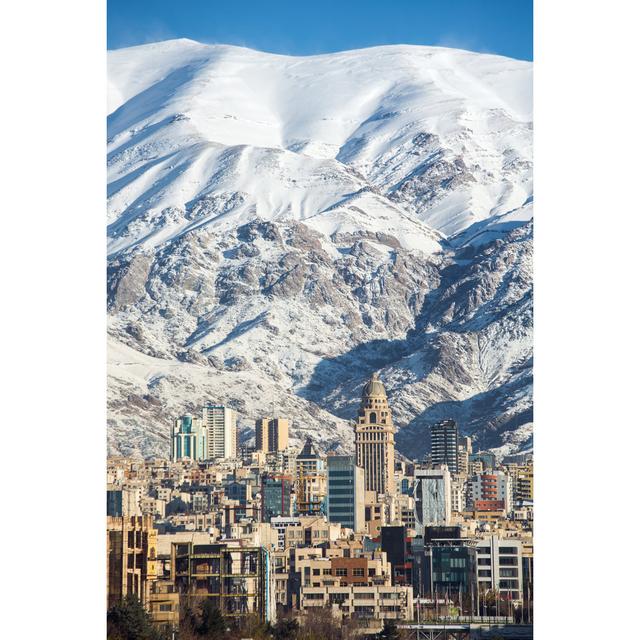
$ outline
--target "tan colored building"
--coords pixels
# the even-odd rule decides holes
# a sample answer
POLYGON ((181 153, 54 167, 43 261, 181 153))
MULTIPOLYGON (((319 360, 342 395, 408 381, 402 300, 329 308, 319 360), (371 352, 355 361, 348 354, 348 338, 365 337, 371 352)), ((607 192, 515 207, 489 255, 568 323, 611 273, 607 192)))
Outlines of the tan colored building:
POLYGON ((395 448, 394 439, 394 426, 385 388, 375 372, 363 389, 361 402, 355 427, 356 464, 365 470, 365 489, 380 494, 395 492, 394 463, 395 448))
POLYGON ((272 417, 273 418, 261 418, 256 421, 255 432, 255 447, 257 451, 272 452, 284 451, 288 448, 289 438, 289 423, 288 419, 272 417))
POLYGON ((157 579, 157 533, 153 526, 153 518, 149 516, 139 516, 125 517, 107 516, 107 607, 112 607, 128 595, 135 595, 145 606, 149 601, 151 583, 157 579))
POLYGON ((149 596, 148 609, 152 621, 156 626, 172 631, 178 627, 180 615, 180 597, 176 587, 170 579, 158 579, 152 585, 149 596))
POLYGON ((518 466, 515 478, 515 496, 517 500, 527 500, 532 501, 534 500, 533 491, 533 465, 531 462, 530 464, 518 466))
POLYGON ((334 586, 302 587, 300 595, 300 608, 303 612, 314 608, 331 609, 333 614, 345 618, 357 618, 360 626, 368 632, 379 631, 383 626, 385 620, 411 620, 413 612, 413 600, 412 587, 408 586, 375 585, 363 586, 347 585, 349 586, 334 586))

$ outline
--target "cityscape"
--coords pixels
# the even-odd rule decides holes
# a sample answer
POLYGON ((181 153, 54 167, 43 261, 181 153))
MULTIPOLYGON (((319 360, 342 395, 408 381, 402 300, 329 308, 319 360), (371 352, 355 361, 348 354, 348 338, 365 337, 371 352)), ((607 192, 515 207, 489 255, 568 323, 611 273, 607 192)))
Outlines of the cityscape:
POLYGON ((256 417, 254 444, 238 444, 237 412, 223 404, 206 403, 200 414, 176 417, 171 432, 171 450, 164 459, 109 457, 107 468, 107 607, 112 617, 128 602, 141 607, 159 638, 187 638, 207 621, 216 620, 222 637, 293 637, 285 630, 319 620, 339 631, 337 637, 489 638, 494 637, 532 638, 533 596, 533 453, 520 453, 500 458, 490 451, 475 451, 472 438, 463 434, 454 420, 442 420, 427 429, 430 454, 413 461, 395 451, 393 412, 382 379, 374 372, 362 390, 359 409, 353 419, 354 453, 349 455, 322 454, 317 443, 308 438, 301 449, 289 445, 290 420, 279 416, 256 417))

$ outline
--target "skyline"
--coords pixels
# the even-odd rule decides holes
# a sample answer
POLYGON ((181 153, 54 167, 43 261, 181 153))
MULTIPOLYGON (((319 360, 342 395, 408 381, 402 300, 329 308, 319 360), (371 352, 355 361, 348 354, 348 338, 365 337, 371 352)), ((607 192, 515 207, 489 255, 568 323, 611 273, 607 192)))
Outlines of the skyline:
POLYGON ((400 0, 392 6, 379 0, 355 0, 347 4, 329 0, 320 7, 303 5, 286 0, 266 5, 252 0, 236 6, 224 5, 224 11, 220 11, 220 3, 191 0, 189 12, 165 0, 154 2, 143 0, 132 4, 117 0, 107 0, 107 45, 110 50, 171 39, 186 38, 207 44, 230 44, 282 55, 304 56, 396 44, 450 47, 505 56, 530 61, 533 57, 533 13, 531 0, 514 3, 506 0, 460 0, 452 5, 430 2, 419 3, 414 0, 400 0))

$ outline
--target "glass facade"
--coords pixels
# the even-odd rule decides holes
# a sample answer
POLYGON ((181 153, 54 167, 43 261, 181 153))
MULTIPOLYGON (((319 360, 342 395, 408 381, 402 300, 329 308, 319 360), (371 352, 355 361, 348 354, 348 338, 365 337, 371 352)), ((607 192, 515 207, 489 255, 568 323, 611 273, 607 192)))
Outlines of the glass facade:
POLYGON ((355 464, 352 458, 348 456, 329 457, 327 461, 328 479, 328 513, 329 521, 339 523, 344 527, 355 529, 357 525, 355 512, 356 492, 355 464))
POLYGON ((264 477, 262 481, 262 517, 264 522, 269 522, 272 517, 283 516, 290 516, 291 512, 291 480, 285 477, 277 478, 264 477))
POLYGON ((425 547, 422 565, 422 570, 418 575, 422 583, 420 587, 423 594, 471 594, 475 577, 475 549, 461 544, 455 545, 437 545, 425 547))
POLYGON ((188 415, 179 418, 175 421, 172 436, 172 449, 171 456, 174 461, 183 458, 190 458, 194 460, 204 460, 206 456, 206 450, 207 440, 206 431, 200 419, 195 419, 188 415))

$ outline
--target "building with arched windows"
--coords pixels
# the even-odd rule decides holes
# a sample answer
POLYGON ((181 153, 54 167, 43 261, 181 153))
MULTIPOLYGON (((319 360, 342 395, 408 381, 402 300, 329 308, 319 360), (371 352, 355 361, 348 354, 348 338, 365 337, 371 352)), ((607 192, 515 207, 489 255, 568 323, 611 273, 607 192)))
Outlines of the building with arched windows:
POLYGON ((393 493, 395 489, 394 472, 394 426, 385 388, 378 375, 374 373, 363 389, 361 402, 355 427, 356 464, 364 469, 365 475, 365 490, 374 491, 378 494, 393 493))

